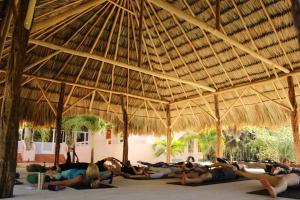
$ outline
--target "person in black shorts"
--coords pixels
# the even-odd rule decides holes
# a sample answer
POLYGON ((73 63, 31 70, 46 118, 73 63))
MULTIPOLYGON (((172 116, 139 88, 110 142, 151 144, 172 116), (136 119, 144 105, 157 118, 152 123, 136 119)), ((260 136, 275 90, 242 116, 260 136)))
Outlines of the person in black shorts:
POLYGON ((201 174, 200 173, 198 177, 188 178, 188 176, 184 173, 183 172, 181 182, 182 184, 197 183, 201 183, 206 181, 210 181, 217 182, 227 180, 233 180, 237 178, 238 176, 235 172, 234 167, 230 165, 222 163, 216 163, 210 166, 211 167, 216 167, 212 169, 210 169, 206 172, 201 174))

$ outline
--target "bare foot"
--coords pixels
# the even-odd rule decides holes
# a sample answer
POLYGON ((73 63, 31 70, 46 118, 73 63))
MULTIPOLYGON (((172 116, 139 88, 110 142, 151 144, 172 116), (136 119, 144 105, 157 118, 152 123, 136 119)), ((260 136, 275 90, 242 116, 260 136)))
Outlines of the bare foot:
POLYGON ((271 197, 276 198, 277 196, 277 194, 274 188, 270 183, 269 181, 265 179, 261 179, 260 181, 263 187, 265 187, 268 191, 271 197))
POLYGON ((182 173, 181 184, 183 185, 187 184, 186 183, 187 176, 185 172, 182 173))

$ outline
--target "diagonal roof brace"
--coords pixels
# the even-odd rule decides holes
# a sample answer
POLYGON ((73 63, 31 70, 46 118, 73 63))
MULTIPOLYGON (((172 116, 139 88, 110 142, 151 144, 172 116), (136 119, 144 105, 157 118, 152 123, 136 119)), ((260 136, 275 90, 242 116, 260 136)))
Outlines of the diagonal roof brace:
POLYGON ((198 27, 231 44, 236 47, 246 52, 252 56, 267 64, 268 64, 286 73, 287 73, 291 72, 289 70, 274 62, 269 59, 264 57, 252 50, 240 43, 232 39, 216 29, 213 28, 209 26, 205 23, 200 21, 200 20, 193 16, 188 14, 169 3, 168 3, 164 0, 147 0, 150 2, 177 16, 198 27))
POLYGON ((157 72, 152 71, 144 68, 121 62, 107 58, 97 55, 81 51, 79 51, 64 47, 54 44, 34 39, 29 39, 29 43, 38 45, 46 47, 54 50, 58 50, 65 53, 71 54, 77 56, 88 58, 100 61, 114 65, 128 69, 146 74, 160 78, 169 80, 193 86, 194 87, 200 88, 211 92, 216 92, 216 90, 215 89, 198 83, 183 79, 164 74, 157 72))
POLYGON ((31 31, 32 33, 45 28, 48 28, 66 19, 71 16, 82 13, 83 12, 93 7, 95 7, 105 2, 107 0, 93 0, 86 3, 84 4, 72 9, 67 12, 61 14, 50 18, 33 24, 32 27, 31 31))

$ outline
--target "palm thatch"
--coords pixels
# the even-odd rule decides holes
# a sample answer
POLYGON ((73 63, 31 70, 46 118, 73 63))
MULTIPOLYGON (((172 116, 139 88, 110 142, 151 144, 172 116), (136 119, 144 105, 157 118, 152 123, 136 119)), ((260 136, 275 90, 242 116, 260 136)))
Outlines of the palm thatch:
MULTIPOLYGON (((246 124, 272 126, 283 124, 289 121, 289 113, 292 108, 288 99, 286 75, 294 76, 297 100, 299 99, 300 51, 297 39, 299 34, 294 27, 290 1, 274 0, 238 0, 220 1, 220 33, 260 56, 255 56, 199 26, 160 7, 152 0, 145 0, 142 20, 141 63, 140 69, 147 71, 128 69, 127 65, 138 66, 139 34, 139 17, 141 6, 139 0, 108 0, 86 9, 78 14, 73 14, 47 27, 38 30, 37 25, 56 18, 94 1, 84 0, 42 0, 37 2, 27 59, 23 80, 22 99, 22 119, 39 124, 52 124, 55 118, 55 110, 59 94, 59 83, 66 82, 65 115, 86 114, 98 115, 114 124, 119 131, 122 124, 121 98, 126 97, 126 105, 129 116, 130 133, 151 133, 164 134, 166 130, 166 106, 170 104, 173 131, 179 131, 189 129, 198 130, 216 125, 213 94, 218 94, 222 124, 246 124), (103 57, 124 64, 100 61, 103 57), (59 51, 50 44, 61 46, 67 48, 59 51), (69 49, 75 50, 76 55, 70 54, 69 49), (97 58, 86 57, 97 54, 97 58), (78 55, 78 51, 87 53, 78 55)), ((215 0, 169 0, 165 2, 212 28, 216 27, 215 0)), ((10 34, 7 35, 0 66, 0 79, 4 80, 10 46, 10 34)), ((3 95, 4 82, 1 81, 0 91, 3 95)))

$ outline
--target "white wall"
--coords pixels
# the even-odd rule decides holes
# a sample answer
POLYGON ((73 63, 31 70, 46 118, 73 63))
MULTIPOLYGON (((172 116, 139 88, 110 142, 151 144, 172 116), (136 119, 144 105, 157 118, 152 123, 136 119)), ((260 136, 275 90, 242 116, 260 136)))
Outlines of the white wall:
MULTIPOLYGON (((156 141, 162 140, 164 137, 144 136, 131 135, 128 142, 129 146, 129 160, 135 165, 139 160, 144 161, 153 162, 165 161, 165 156, 156 157, 152 148, 152 144, 156 141)), ((95 137, 95 141, 94 160, 97 161, 102 159, 106 157, 114 157, 122 161, 122 156, 123 144, 120 140, 116 135, 112 135, 111 144, 107 144, 107 141, 104 134, 97 134, 95 137)), ((81 162, 90 162, 91 148, 91 136, 89 136, 89 145, 83 145, 79 142, 76 146, 76 152, 81 162)), ((188 153, 187 148, 184 153, 171 159, 180 160, 184 160, 190 155, 195 157, 197 162, 198 158, 202 158, 202 154, 198 152, 198 146, 196 140, 194 143, 194 153, 188 153)))

